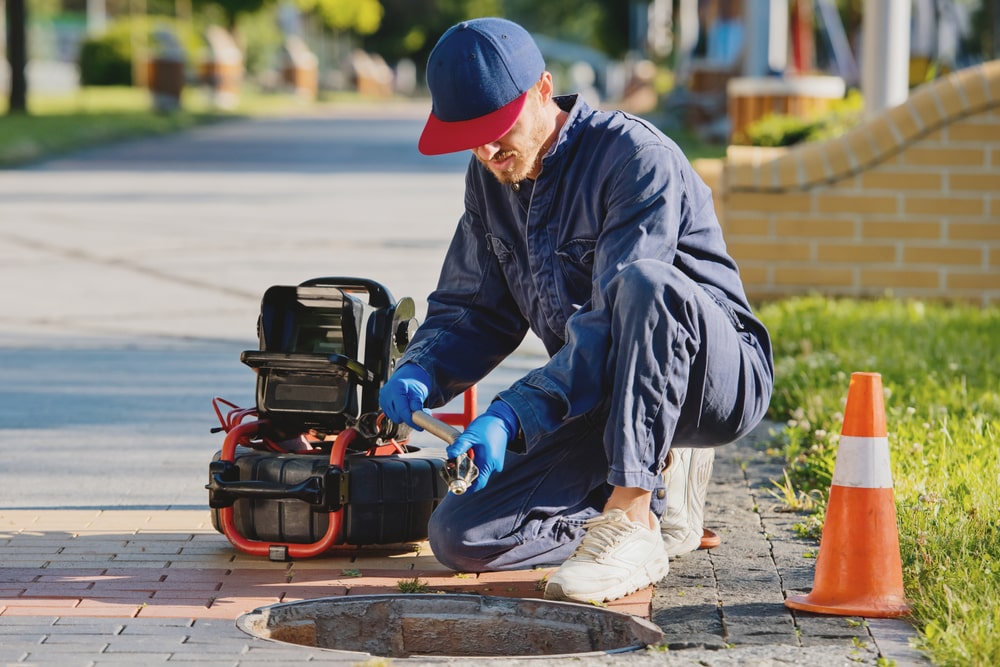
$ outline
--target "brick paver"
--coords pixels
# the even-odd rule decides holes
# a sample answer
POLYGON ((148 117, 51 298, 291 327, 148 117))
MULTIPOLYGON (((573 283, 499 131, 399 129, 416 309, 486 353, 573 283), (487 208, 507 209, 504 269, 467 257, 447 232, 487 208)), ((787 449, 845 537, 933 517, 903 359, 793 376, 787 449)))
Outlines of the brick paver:
MULTIPOLYGON (((349 548, 321 558, 283 563, 240 554, 211 527, 208 510, 92 510, 0 510, 0 662, 43 664, 127 664, 168 662, 251 665, 311 660, 324 664, 357 664, 357 657, 254 639, 237 630, 232 621, 257 607, 312 598, 401 592, 401 583, 419 591, 541 598, 544 580, 554 569, 471 574, 450 572, 435 560, 426 543, 396 547, 349 548)), ((816 545, 795 535, 791 526, 801 518, 778 511, 777 502, 765 492, 782 469, 749 441, 719 450, 707 510, 709 524, 724 538, 721 547, 673 559, 669 576, 659 585, 610 604, 609 609, 650 619, 663 628, 670 651, 581 658, 594 664, 682 664, 727 665, 736 655, 751 656, 768 647, 793 662, 824 664, 874 664, 879 655, 893 657, 899 666, 922 663, 905 642, 909 634, 903 621, 865 621, 792 612, 783 605, 784 595, 811 587, 816 545)))
MULTIPOLYGON (((91 613, 95 616, 211 618, 233 618, 264 605, 318 597, 400 592, 401 582, 430 592, 467 593, 541 598, 543 580, 553 569, 478 574, 455 573, 437 563, 426 543, 394 548, 350 548, 322 558, 282 563, 241 554, 211 528, 208 509, 152 512, 121 510, 86 512, 7 510, 0 513, 0 563, 24 563, 25 553, 32 555, 31 563, 0 569, 0 616, 91 613)), ((651 589, 608 605, 612 608, 648 617, 651 589)))

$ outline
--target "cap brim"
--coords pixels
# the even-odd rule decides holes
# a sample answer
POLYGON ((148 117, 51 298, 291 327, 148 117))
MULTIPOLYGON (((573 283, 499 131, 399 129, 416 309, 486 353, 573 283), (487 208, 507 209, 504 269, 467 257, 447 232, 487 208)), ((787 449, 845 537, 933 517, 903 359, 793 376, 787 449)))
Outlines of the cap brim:
POLYGON ((495 141, 510 131, 519 116, 527 98, 526 92, 503 107, 487 115, 464 121, 448 122, 438 119, 432 111, 426 123, 418 143, 418 150, 424 155, 438 155, 472 149, 495 141))

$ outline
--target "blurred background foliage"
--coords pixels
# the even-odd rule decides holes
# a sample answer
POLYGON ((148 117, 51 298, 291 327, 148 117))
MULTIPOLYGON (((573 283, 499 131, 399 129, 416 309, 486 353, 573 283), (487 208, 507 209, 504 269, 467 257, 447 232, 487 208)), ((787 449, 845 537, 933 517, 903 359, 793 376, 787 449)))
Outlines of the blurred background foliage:
MULTIPOLYGON (((650 3, 634 0, 430 0, 101 0, 111 21, 138 13, 190 22, 196 29, 215 22, 238 34, 243 31, 247 40, 275 41, 274 36, 264 37, 261 22, 269 22, 274 33, 281 30, 275 18, 282 4, 292 4, 300 10, 314 35, 325 33, 327 38, 348 39, 352 45, 379 54, 390 64, 407 57, 421 66, 437 38, 452 24, 471 17, 494 15, 510 18, 536 33, 593 49, 613 59, 622 59, 637 47, 633 22, 634 14, 650 3)), ((995 27, 996 0, 950 0, 957 6, 964 7, 970 17, 968 30, 962 38, 964 51, 981 60, 990 59, 997 51, 995 27)), ((31 25, 56 22, 66 26, 85 22, 89 3, 96 0, 11 0, 24 2, 31 25)), ((861 28, 863 0, 834 0, 846 34, 853 40, 861 28)), ((659 59, 669 67, 677 55, 673 53, 659 59)), ((672 6, 676 14, 680 1, 674 0, 672 6)))
MULTIPOLYGON (((692 59, 705 58, 706 33, 727 6, 729 15, 741 16, 749 0, 696 0, 702 14, 696 45, 681 46, 681 0, 355 0, 0 0, 7 9, 17 2, 25 7, 29 63, 52 62, 73 68, 81 86, 145 86, 146 63, 158 56, 157 36, 165 31, 174 36, 184 57, 187 85, 206 85, 205 64, 213 59, 213 46, 205 35, 211 26, 222 26, 241 53, 241 84, 259 91, 288 91, 288 82, 283 80, 290 38, 297 39, 316 61, 318 99, 354 92, 369 95, 373 88, 362 89, 359 78, 375 80, 381 95, 422 95, 424 65, 433 45, 451 25, 476 16, 503 16, 523 25, 538 38, 559 92, 590 92, 597 101, 651 117, 673 135, 689 132, 715 144, 725 141, 725 80, 714 82, 716 97, 684 98, 685 88, 694 92, 690 66, 692 59), (641 70, 644 94, 627 99, 641 70), (100 7, 101 25, 94 25, 94 7, 100 7)), ((933 9, 936 20, 960 13, 959 62, 922 58, 913 86, 958 68, 997 57, 1000 20, 1000 0, 913 0, 933 9)), ((746 131, 747 143, 763 146, 784 146, 836 136, 859 120, 863 104, 854 82, 848 82, 849 94, 821 117, 774 116, 758 120, 746 131)), ((809 5, 816 52, 810 70, 791 73, 834 74, 818 6, 832 7, 854 54, 859 52, 864 0, 788 0, 790 10, 809 5)), ((739 76, 739 59, 732 64, 728 76, 739 76)), ((0 61, 0 91, 5 85, 0 61)))

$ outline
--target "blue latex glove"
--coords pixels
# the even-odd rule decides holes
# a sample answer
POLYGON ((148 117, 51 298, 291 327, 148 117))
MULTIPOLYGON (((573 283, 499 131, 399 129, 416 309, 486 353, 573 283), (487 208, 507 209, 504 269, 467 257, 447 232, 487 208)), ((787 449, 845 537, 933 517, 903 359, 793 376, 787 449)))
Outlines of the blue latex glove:
POLYGON ((510 440, 517 436, 519 429, 519 420, 511 407, 502 401, 496 399, 484 413, 472 421, 467 427, 446 450, 447 458, 455 458, 471 449, 474 454, 473 461, 479 469, 479 475, 469 487, 468 492, 474 492, 484 487, 492 474, 503 470, 507 446, 510 440))
POLYGON ((399 367, 382 387, 379 394, 380 405, 387 418, 397 424, 406 424, 418 431, 424 430, 412 422, 412 412, 424 410, 424 402, 428 397, 431 380, 428 374, 419 366, 413 363, 406 363, 399 367))

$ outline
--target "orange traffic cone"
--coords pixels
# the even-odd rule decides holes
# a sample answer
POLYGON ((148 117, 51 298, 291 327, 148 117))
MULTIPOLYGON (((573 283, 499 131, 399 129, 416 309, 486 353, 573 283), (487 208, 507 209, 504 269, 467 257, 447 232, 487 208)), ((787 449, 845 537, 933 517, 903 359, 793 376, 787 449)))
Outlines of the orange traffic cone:
POLYGON ((879 373, 852 373, 844 421, 815 571, 813 591, 807 595, 790 596, 784 603, 790 608, 818 613, 879 618, 896 617, 910 613, 903 594, 902 572, 881 380, 879 373))

